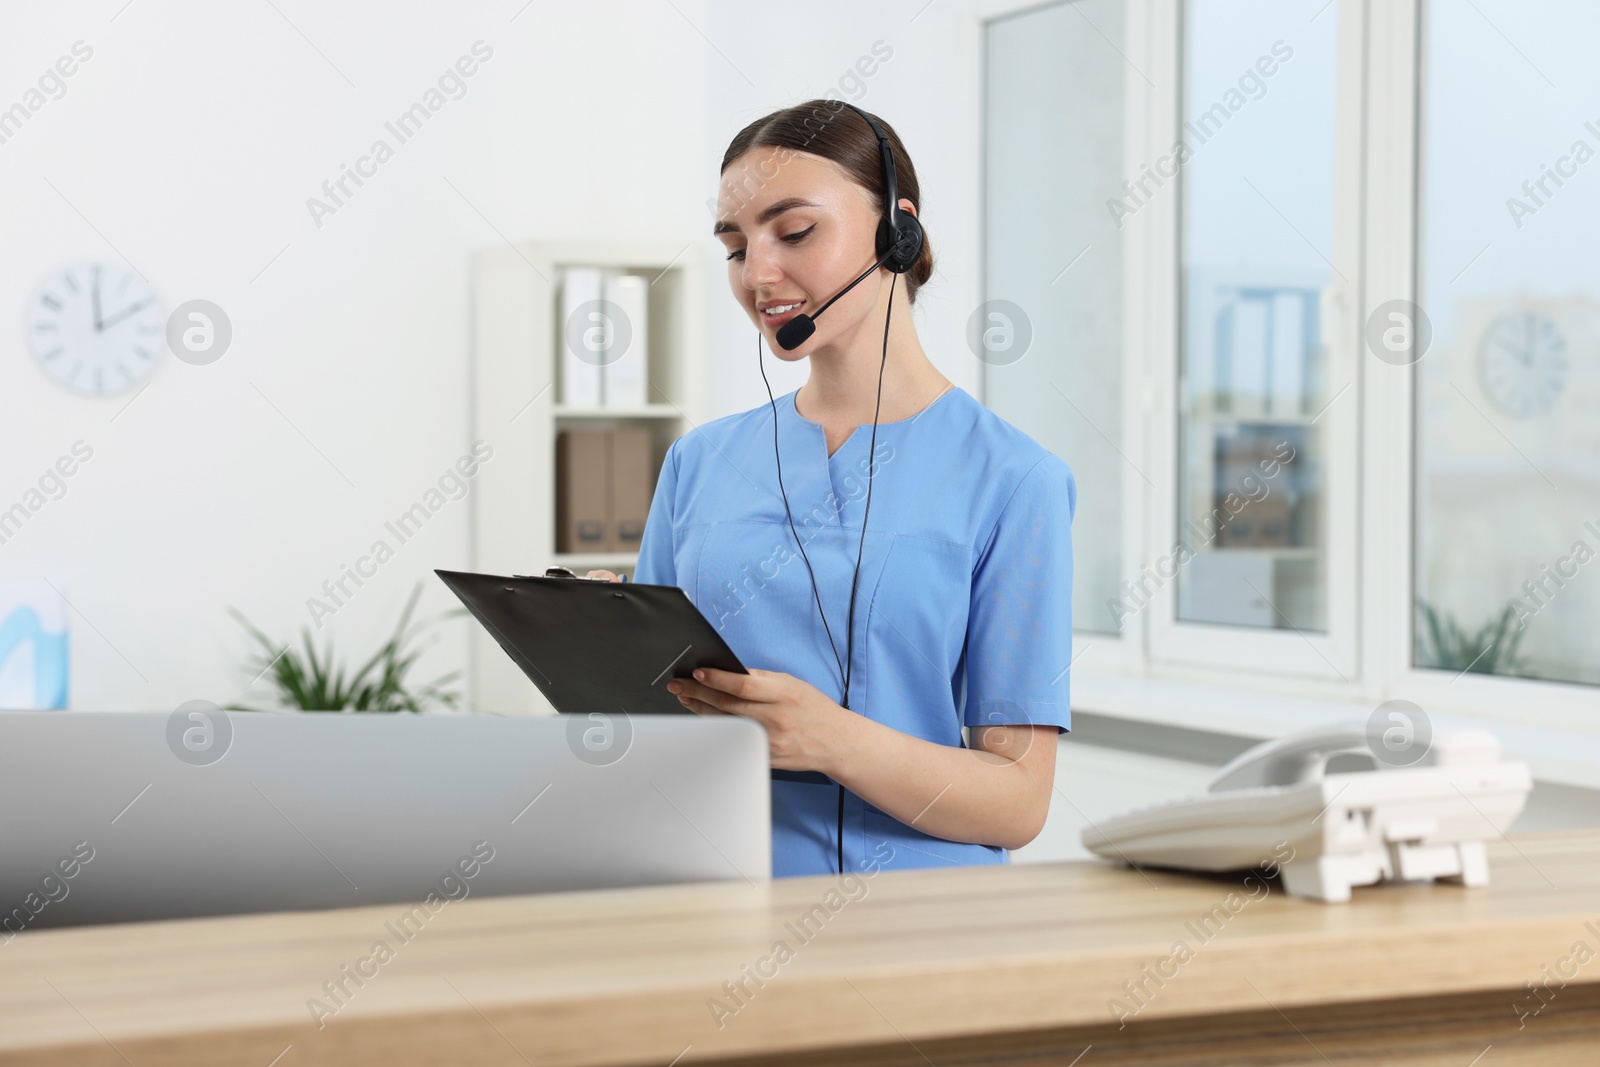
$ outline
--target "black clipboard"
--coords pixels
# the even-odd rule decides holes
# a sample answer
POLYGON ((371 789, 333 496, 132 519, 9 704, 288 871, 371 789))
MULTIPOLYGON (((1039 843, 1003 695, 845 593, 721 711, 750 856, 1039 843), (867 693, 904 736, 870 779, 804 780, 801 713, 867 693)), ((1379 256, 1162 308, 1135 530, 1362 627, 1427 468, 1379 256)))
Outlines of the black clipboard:
MULTIPOLYGON (((559 712, 582 714, 601 707, 631 714, 691 714, 665 686, 668 680, 692 678, 692 670, 703 667, 738 673, 749 673, 707 619, 679 587, 581 578, 565 568, 551 567, 544 576, 500 576, 435 569, 436 573, 559 712)), ((833 780, 817 771, 772 770, 772 779, 833 785, 833 780)))

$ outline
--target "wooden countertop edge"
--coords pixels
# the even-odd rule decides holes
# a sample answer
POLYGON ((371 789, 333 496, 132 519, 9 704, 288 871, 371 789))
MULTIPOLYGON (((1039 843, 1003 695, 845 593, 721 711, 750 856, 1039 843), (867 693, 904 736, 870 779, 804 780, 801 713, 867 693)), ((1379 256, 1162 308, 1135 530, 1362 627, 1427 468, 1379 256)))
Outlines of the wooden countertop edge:
MULTIPOLYGON (((1182 963, 1138 1006, 1122 986, 1155 960, 1123 950, 992 958, 954 963, 779 972, 741 1006, 717 988, 691 985, 558 1000, 530 1001, 482 994, 463 979, 457 991, 441 991, 439 1008, 357 1000, 319 1031, 308 1021, 218 1026, 213 1016, 191 1031, 156 1033, 97 1028, 84 1016, 81 1039, 20 1045, 15 1030, 0 1030, 0 1065, 35 1063, 47 1052, 53 1065, 102 1064, 112 1048, 135 1063, 202 1066, 218 1062, 219 1052, 265 1066, 292 1045, 295 1065, 345 1063, 354 1051, 392 1064, 435 1062, 427 1056, 504 1055, 507 1044, 543 1065, 663 1064, 762 1052, 1107 1024, 1118 1020, 1110 1001, 1118 996, 1136 1021, 1275 1008, 1286 1012, 1309 1005, 1506 990, 1518 993, 1584 934, 1584 915, 1552 915, 1538 918, 1450 923, 1408 930, 1400 947, 1389 929, 1268 935, 1228 940, 1225 931, 1182 963), (733 1009, 719 1029, 713 1018, 712 997, 733 1009)), ((1569 982, 1577 986, 1600 982, 1600 965, 1569 982)))

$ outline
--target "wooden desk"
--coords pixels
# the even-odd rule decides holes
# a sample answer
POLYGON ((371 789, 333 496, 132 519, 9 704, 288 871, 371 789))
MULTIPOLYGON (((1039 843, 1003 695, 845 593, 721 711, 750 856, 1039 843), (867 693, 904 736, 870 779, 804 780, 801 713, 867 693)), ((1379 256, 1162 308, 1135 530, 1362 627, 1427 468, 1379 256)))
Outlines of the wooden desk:
POLYGON ((1050 1063, 1113 1064, 1447 1064, 1451 1067, 1600 1063, 1600 832, 1525 835, 1490 845, 1492 885, 1474 891, 1444 884, 1359 888, 1348 905, 1288 900, 1276 886, 1081 863, 883 873, 856 881, 852 899, 834 876, 449 902, 402 942, 392 929, 407 909, 399 906, 24 932, 0 948, 0 1064, 299 1067, 328 1064, 463 1065, 685 1064, 719 1059, 801 1064, 1050 1063), (368 955, 380 937, 395 947, 319 1029, 307 1004, 345 967, 368 955), (772 958, 760 987, 749 978, 782 940, 792 955, 772 958), (1120 1030, 1108 1005, 1115 997, 1136 1012, 1120 1030), (741 1002, 723 984, 743 980, 751 994, 741 1002), (1143 982, 1142 1008, 1123 984, 1143 982), (809 934, 799 923, 816 907, 809 934))

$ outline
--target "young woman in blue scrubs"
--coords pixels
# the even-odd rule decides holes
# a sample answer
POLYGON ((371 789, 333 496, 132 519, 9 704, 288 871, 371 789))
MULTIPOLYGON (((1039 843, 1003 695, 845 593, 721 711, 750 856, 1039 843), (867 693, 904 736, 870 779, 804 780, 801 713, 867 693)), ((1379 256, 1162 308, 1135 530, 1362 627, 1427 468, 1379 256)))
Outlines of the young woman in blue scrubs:
MULTIPOLYGON (((817 317, 815 334, 790 353, 776 343, 777 330, 798 313, 813 314, 878 259, 874 238, 885 209, 885 177, 876 136, 864 118, 834 101, 816 100, 766 116, 738 133, 724 155, 715 234, 725 247, 730 290, 777 359, 809 359, 808 381, 772 403, 708 422, 671 444, 656 486, 633 580, 681 587, 752 673, 711 671, 667 685, 695 713, 745 715, 766 726, 774 769, 821 772, 832 782, 772 781, 773 873, 777 877, 837 872, 872 870, 1002 863, 1040 832, 1050 806, 1058 735, 1068 729, 1074 477, 1067 464, 944 377, 927 357, 912 321, 911 306, 934 266, 928 243, 904 278, 880 268, 817 317)), ((893 130, 879 120, 892 147, 901 210, 916 216, 921 200, 914 167, 893 130)), ((944 339, 947 358, 964 343, 944 339)))

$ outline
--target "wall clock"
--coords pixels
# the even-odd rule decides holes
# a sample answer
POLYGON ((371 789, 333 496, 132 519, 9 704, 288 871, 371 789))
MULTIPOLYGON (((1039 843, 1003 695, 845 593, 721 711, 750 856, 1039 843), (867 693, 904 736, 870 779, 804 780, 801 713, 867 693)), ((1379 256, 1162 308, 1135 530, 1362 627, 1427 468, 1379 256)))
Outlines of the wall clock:
POLYGON ((148 284, 137 274, 121 264, 91 261, 64 267, 41 280, 27 307, 25 328, 33 352, 43 371, 63 386, 86 395, 108 396, 135 388, 151 376, 164 345, 164 309, 148 284))
POLYGON ((1549 316, 1529 311, 1505 312, 1495 318, 1483 335, 1479 352, 1479 367, 1487 394, 1506 413, 1520 418, 1546 411, 1552 406, 1564 387, 1568 362, 1565 352, 1566 340, 1549 316))

